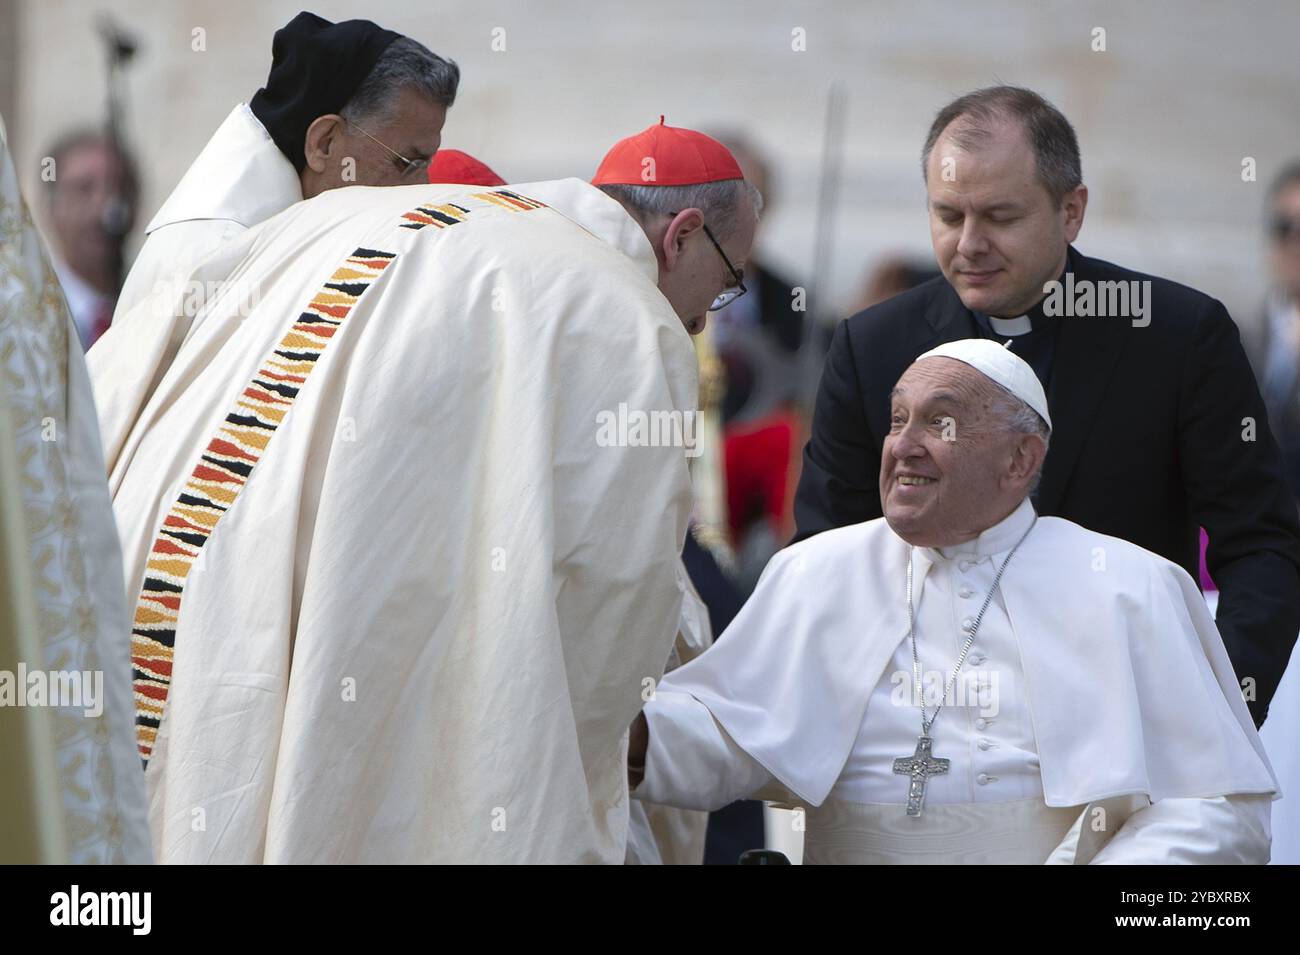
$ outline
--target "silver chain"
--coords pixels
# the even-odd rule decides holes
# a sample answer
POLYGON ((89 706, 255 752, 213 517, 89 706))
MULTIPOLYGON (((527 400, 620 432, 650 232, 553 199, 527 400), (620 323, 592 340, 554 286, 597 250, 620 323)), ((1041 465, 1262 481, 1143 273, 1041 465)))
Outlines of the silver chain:
POLYGON ((915 636, 915 615, 913 601, 913 568, 912 555, 914 548, 909 546, 907 573, 907 598, 909 621, 909 635, 913 655, 915 688, 921 710, 922 736, 927 736, 950 692, 978 631, 984 616, 1007 566, 1021 544, 1036 524, 1037 516, 1035 520, 1013 547, 997 572, 989 591, 971 629, 952 674, 946 684, 933 714, 927 720, 922 687, 920 663, 915 636))

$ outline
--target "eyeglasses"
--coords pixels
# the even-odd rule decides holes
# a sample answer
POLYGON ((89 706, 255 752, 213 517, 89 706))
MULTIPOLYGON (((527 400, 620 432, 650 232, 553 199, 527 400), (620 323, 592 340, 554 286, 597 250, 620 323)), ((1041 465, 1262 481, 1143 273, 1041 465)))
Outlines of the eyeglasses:
POLYGON ((1289 218, 1285 216, 1277 216, 1270 225, 1270 232, 1275 241, 1280 242, 1300 238, 1300 218, 1289 218))
POLYGON ((412 160, 405 157, 371 134, 351 120, 344 117, 346 122, 352 127, 380 146, 403 164, 402 176, 409 176, 419 172, 423 172, 428 169, 431 159, 412 160))
MULTIPOLYGON (((735 286, 723 290, 706 311, 715 312, 725 307, 747 292, 743 279, 743 273, 736 269, 729 259, 716 238, 706 223, 702 223, 704 232, 722 259, 735 282, 735 286)), ((668 212, 669 217, 675 217, 678 212, 668 212)))

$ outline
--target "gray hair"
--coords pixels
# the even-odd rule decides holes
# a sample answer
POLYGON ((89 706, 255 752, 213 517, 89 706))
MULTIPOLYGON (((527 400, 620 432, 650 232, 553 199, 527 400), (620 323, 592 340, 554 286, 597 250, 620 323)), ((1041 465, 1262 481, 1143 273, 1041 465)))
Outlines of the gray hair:
POLYGON ((687 208, 700 208, 706 222, 719 241, 733 234, 739 223, 740 210, 747 205, 751 206, 756 217, 762 212, 763 200, 755 186, 745 179, 730 179, 694 185, 668 186, 617 184, 607 184, 597 187, 623 205, 635 217, 642 221, 650 216, 673 214, 687 208))
POLYGON ((985 88, 967 94, 946 105, 936 116, 929 130, 921 156, 923 179, 927 176, 928 160, 938 139, 951 126, 950 137, 959 148, 968 151, 982 147, 991 137, 990 126, 1000 120, 1019 121, 1035 155, 1038 180, 1059 208, 1066 194, 1082 184, 1081 158, 1076 133, 1066 117, 1046 99, 1029 89, 1002 85, 985 88))
MULTIPOLYGON (((1050 440, 1050 428, 1042 416, 1024 401, 995 382, 989 381, 994 397, 991 414, 1001 423, 1006 431, 1017 434, 1035 434, 1041 438, 1046 449, 1050 440)), ((1036 490, 1040 482, 1042 469, 1041 464, 1028 489, 1031 494, 1036 490)))
POLYGON ((381 123, 389 118, 398 96, 404 89, 411 89, 448 109, 455 103, 461 71, 455 62, 438 56, 416 41, 406 37, 400 37, 388 45, 357 90, 340 112, 342 116, 355 122, 381 123))

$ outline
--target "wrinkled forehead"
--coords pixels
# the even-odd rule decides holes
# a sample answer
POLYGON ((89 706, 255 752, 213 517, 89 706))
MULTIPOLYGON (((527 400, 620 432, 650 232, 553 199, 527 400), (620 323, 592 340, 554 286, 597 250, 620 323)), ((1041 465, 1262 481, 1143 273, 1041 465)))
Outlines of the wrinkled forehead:
POLYGON ((933 356, 919 359, 907 368, 891 392, 891 401, 916 404, 926 401, 944 400, 958 404, 973 404, 986 396, 990 382, 982 373, 964 362, 945 356, 933 356))

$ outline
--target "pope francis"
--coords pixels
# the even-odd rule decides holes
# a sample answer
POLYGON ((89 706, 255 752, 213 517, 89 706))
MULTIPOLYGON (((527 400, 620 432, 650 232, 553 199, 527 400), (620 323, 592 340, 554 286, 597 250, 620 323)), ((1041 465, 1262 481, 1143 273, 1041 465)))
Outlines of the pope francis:
POLYGON ((967 339, 922 354, 896 384, 880 473, 884 518, 823 533, 776 555, 753 596, 716 645, 665 678, 632 727, 628 769, 634 797, 685 808, 712 809, 752 794, 787 802, 805 826, 805 863, 1266 863, 1270 854, 1270 804, 1278 789, 1215 626, 1196 586, 1181 568, 1134 545, 1034 511, 1030 498, 1051 437, 1047 403, 1036 375, 1024 361, 990 341, 967 339))

